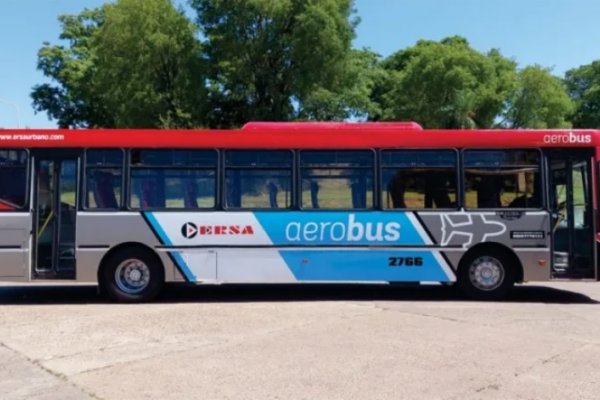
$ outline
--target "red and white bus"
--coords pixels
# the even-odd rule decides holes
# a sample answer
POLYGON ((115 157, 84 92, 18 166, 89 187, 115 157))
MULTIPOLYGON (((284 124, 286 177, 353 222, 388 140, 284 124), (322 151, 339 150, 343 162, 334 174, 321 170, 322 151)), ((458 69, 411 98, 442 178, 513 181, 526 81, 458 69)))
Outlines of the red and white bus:
POLYGON ((0 130, 0 280, 39 283, 51 279, 98 283, 102 292, 119 301, 140 301, 155 298, 166 281, 196 284, 322 282, 364 282, 373 283, 426 282, 455 283, 471 297, 487 299, 502 298, 514 283, 558 279, 598 279, 597 244, 599 130, 424 130, 416 123, 250 123, 238 130, 0 130))

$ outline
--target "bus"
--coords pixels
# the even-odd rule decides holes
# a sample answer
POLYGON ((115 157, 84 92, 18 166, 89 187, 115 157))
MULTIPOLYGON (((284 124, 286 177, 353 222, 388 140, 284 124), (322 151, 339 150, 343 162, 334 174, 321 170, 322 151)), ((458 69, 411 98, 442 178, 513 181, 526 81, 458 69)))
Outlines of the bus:
POLYGON ((434 283, 458 286, 467 296, 477 299, 502 299, 516 282, 556 280, 598 280, 598 162, 600 158, 600 130, 424 130, 417 123, 288 123, 254 122, 234 130, 36 130, 0 130, 0 280, 22 282, 71 281, 97 283, 100 291, 114 301, 147 301, 156 297, 166 283, 213 284, 242 283, 434 283))

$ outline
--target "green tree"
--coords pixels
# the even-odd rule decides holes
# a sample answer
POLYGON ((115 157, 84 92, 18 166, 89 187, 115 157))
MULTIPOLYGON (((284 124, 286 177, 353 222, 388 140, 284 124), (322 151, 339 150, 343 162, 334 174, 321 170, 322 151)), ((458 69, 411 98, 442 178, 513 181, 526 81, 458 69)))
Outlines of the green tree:
POLYGON ((379 104, 370 97, 377 83, 385 73, 380 66, 378 55, 367 49, 353 50, 348 58, 346 67, 341 71, 338 79, 341 83, 333 90, 329 90, 323 87, 315 89, 306 97, 297 116, 302 119, 325 121, 339 121, 351 118, 357 120, 365 120, 370 115, 380 113, 379 104))
POLYGON ((52 79, 56 84, 45 83, 34 86, 32 92, 33 106, 36 112, 47 112, 49 119, 56 120, 59 127, 113 126, 112 120, 100 101, 98 94, 90 84, 91 78, 95 70, 91 54, 90 40, 104 20, 104 7, 92 10, 87 9, 78 15, 64 15, 59 17, 62 30, 60 37, 67 45, 55 45, 45 42, 38 53, 38 69, 42 71, 44 75, 52 79))
POLYGON ((352 81, 353 71, 368 63, 364 54, 351 51, 351 43, 358 20, 353 17, 353 0, 191 0, 190 5, 196 10, 198 23, 204 37, 203 52, 208 74, 207 84, 211 109, 208 117, 212 126, 223 127, 240 125, 249 120, 287 120, 298 118, 340 119, 355 113, 354 108, 369 102, 355 99, 368 83, 352 81))
POLYGON ((45 44, 39 53, 38 65, 44 74, 55 80, 57 85, 45 84, 34 87, 32 95, 36 111, 47 111, 50 118, 57 119, 60 126, 67 127, 87 126, 98 127, 186 127, 202 123, 202 93, 203 83, 200 67, 200 46, 194 25, 168 0, 119 0, 95 10, 87 10, 76 16, 63 16, 59 18, 64 28, 60 38, 68 40, 68 47, 45 44))
POLYGON ((416 121, 428 128, 469 128, 474 127, 487 128, 493 126, 496 118, 502 112, 508 97, 516 86, 516 62, 504 57, 496 50, 483 54, 471 48, 466 39, 459 37, 450 37, 439 42, 422 40, 414 46, 395 53, 381 63, 387 74, 381 78, 373 92, 373 99, 380 104, 381 112, 370 116, 372 120, 405 120, 416 121))
POLYGON ((581 66, 566 72, 565 82, 569 93, 571 97, 575 102, 576 107, 572 119, 574 127, 579 128, 600 128, 600 59, 590 64, 581 66))
POLYGON ((574 109, 573 102, 569 97, 562 81, 551 74, 550 70, 537 65, 525 67, 518 73, 518 87, 510 100, 503 125, 512 128, 535 128, 539 129, 550 128, 567 128, 571 126, 568 118, 574 109))
POLYGON ((105 21, 92 40, 96 70, 92 81, 109 113, 113 116, 117 127, 188 127, 201 123, 201 104, 203 84, 200 67, 200 43, 195 37, 196 27, 168 0, 118 0, 115 4, 107 5, 105 21))

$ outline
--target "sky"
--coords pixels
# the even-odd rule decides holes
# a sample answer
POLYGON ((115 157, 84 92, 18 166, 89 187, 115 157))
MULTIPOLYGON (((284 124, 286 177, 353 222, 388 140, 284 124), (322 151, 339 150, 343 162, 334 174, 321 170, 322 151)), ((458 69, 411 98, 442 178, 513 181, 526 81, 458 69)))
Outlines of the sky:
MULTIPOLYGON (((551 68, 556 75, 562 76, 566 70, 600 59, 600 1, 596 0, 354 0, 361 22, 356 30, 355 48, 367 47, 383 56, 415 44, 420 39, 438 40, 455 35, 465 36, 475 49, 485 52, 493 48, 500 49, 503 55, 514 59, 521 67, 535 63, 551 68)), ((0 128, 51 128, 57 126, 43 113, 34 114, 30 96, 32 86, 48 81, 36 68, 37 52, 44 42, 58 43, 60 28, 57 17, 62 14, 77 14, 85 8, 95 8, 107 0, 0 0, 0 128)), ((186 0, 176 0, 182 4, 186 0)))

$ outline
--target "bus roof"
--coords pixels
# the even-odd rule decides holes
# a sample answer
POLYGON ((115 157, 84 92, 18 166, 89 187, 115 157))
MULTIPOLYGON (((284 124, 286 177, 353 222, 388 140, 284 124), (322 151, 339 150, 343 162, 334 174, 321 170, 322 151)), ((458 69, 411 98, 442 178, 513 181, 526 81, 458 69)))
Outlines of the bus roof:
POLYGON ((336 149, 405 147, 424 148, 454 147, 487 148, 552 147, 595 147, 600 145, 600 131, 595 130, 452 130, 422 129, 418 124, 410 122, 386 123, 341 123, 307 122, 295 123, 251 122, 240 129, 230 130, 184 130, 130 129, 75 129, 71 130, 49 129, 26 129, 22 130, 0 129, 0 148, 69 148, 92 147, 104 148, 112 147, 159 148, 253 148, 336 149))

